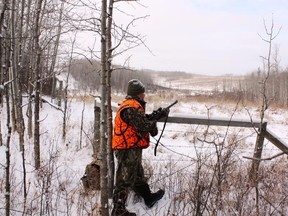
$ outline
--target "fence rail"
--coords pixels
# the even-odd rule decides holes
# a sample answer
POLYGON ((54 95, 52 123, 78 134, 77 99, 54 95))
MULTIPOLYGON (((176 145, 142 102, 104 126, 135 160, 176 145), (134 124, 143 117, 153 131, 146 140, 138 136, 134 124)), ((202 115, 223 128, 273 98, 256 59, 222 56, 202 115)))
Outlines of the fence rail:
POLYGON ((266 129, 265 134, 265 138, 275 145, 277 147, 285 153, 288 154, 288 145, 286 144, 282 141, 277 136, 273 135, 273 134, 270 130, 266 129))
MULTIPOLYGON (((201 117, 178 114, 173 114, 167 118, 167 123, 186 124, 208 125, 214 126, 243 127, 257 128, 258 130, 261 126, 261 124, 267 124, 267 122, 255 121, 247 120, 243 120, 227 118, 213 118, 201 117)), ((288 154, 288 145, 286 144, 282 141, 270 131, 266 128, 263 132, 264 137, 282 151, 287 154, 288 154)), ((158 121, 160 122, 164 122, 166 118, 163 118, 158 121)))
MULTIPOLYGON (((185 115, 186 116, 179 114, 175 114, 173 115, 168 117, 167 122, 173 123, 184 124, 188 124, 207 125, 222 126, 241 127, 245 127, 260 128, 261 122, 259 121, 252 121, 240 120, 228 118, 213 118, 201 117, 185 115)), ((166 118, 163 118, 158 121, 160 122, 164 122, 166 118)))

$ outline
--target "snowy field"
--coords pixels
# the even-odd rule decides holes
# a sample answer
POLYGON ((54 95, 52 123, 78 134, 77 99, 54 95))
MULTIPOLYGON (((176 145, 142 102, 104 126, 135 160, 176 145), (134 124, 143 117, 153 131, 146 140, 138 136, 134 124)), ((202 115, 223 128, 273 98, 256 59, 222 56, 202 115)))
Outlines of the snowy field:
MULTIPOLYGON (((44 102, 41 112, 41 171, 39 175, 35 174, 33 154, 33 140, 26 137, 25 146, 25 151, 27 179, 27 202, 25 206, 26 215, 69 215, 74 216, 87 215, 97 215, 97 208, 99 208, 99 193, 84 195, 81 179, 84 173, 85 166, 93 160, 92 155, 93 122, 94 102, 90 100, 71 99, 69 103, 69 115, 67 136, 66 140, 62 140, 62 123, 63 113, 44 102), (80 131, 80 124, 83 117, 84 129, 80 131)), ((199 160, 207 160, 204 164, 213 164, 217 159, 215 152, 221 150, 218 146, 224 146, 236 139, 232 158, 239 163, 245 163, 250 162, 244 157, 252 157, 256 138, 255 128, 234 128, 194 125, 174 124, 168 122, 157 150, 157 156, 154 156, 154 147, 158 136, 151 140, 151 147, 144 151, 143 160, 152 190, 163 188, 166 192, 162 200, 150 210, 146 208, 143 201, 135 198, 131 192, 127 208, 141 216, 191 215, 192 209, 188 200, 184 196, 196 175, 195 169, 200 165, 199 160)), ((238 119, 249 120, 251 115, 253 120, 259 119, 259 110, 255 107, 243 107, 230 104, 222 104, 200 103, 192 101, 182 101, 178 98, 179 103, 172 108, 170 115, 189 115, 218 118, 228 118, 232 116, 238 119)), ((11 152, 11 215, 23 215, 24 208, 23 187, 23 169, 17 134, 13 133, 10 146, 11 152)), ((268 123, 268 128, 284 142, 288 143, 288 111, 284 109, 268 109, 265 115, 265 119, 268 123)), ((0 146, 0 162, 1 168, 0 173, 1 177, 0 182, 0 215, 4 215, 5 209, 5 166, 6 162, 5 151, 5 146, 0 146)), ((263 158, 275 155, 281 151, 266 140, 263 152, 263 158)), ((6 116, 6 110, 1 106, 1 127, 4 145, 7 139, 6 116)), ((149 112, 161 105, 162 107, 174 101, 151 101, 147 98, 148 105, 147 110, 149 112)), ((164 123, 158 123, 159 133, 160 135, 164 123)))

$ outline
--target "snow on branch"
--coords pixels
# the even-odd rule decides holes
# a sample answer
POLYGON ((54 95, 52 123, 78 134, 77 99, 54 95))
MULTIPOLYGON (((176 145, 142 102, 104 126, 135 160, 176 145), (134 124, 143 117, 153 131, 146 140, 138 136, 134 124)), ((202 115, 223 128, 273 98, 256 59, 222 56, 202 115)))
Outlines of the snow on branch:
POLYGON ((40 99, 45 103, 47 103, 52 107, 56 109, 62 111, 60 112, 64 112, 62 108, 54 104, 43 98, 40 99))

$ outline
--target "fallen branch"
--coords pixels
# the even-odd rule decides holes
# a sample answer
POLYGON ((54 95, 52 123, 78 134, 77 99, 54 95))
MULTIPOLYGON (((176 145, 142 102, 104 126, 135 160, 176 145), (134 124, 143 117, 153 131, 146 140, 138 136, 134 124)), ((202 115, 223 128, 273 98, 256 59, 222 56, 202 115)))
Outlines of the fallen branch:
POLYGON ((47 103, 52 107, 56 109, 62 111, 60 112, 64 112, 62 108, 54 104, 43 98, 41 98, 42 102, 47 103))
POLYGON ((261 158, 263 159, 259 158, 256 158, 243 156, 243 158, 253 160, 262 161, 275 159, 275 158, 280 156, 286 154, 285 152, 282 152, 280 153, 268 158, 261 158))

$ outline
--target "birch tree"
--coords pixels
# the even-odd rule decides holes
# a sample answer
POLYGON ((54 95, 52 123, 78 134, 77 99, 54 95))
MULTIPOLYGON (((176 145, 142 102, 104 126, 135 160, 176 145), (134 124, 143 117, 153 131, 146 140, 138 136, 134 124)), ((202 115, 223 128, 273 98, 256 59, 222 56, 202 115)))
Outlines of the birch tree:
POLYGON ((107 55, 106 57, 107 49, 107 36, 106 38, 107 28, 106 24, 107 18, 107 0, 102 0, 101 21, 101 102, 100 125, 100 141, 101 163, 100 169, 101 179, 101 184, 100 182, 101 188, 101 215, 105 216, 109 215, 108 203, 107 182, 107 86, 106 82, 107 78, 107 55))
POLYGON ((108 159, 107 157, 108 163, 107 162, 108 168, 108 194, 109 198, 112 198, 113 193, 114 179, 114 173, 115 169, 114 164, 114 160, 112 148, 112 141, 113 131, 112 116, 111 95, 111 86, 112 64, 112 44, 111 39, 112 41, 111 35, 113 16, 113 8, 114 0, 110 0, 109 3, 108 11, 107 28, 107 58, 106 62, 107 66, 107 78, 106 82, 107 88, 107 151, 108 159))

